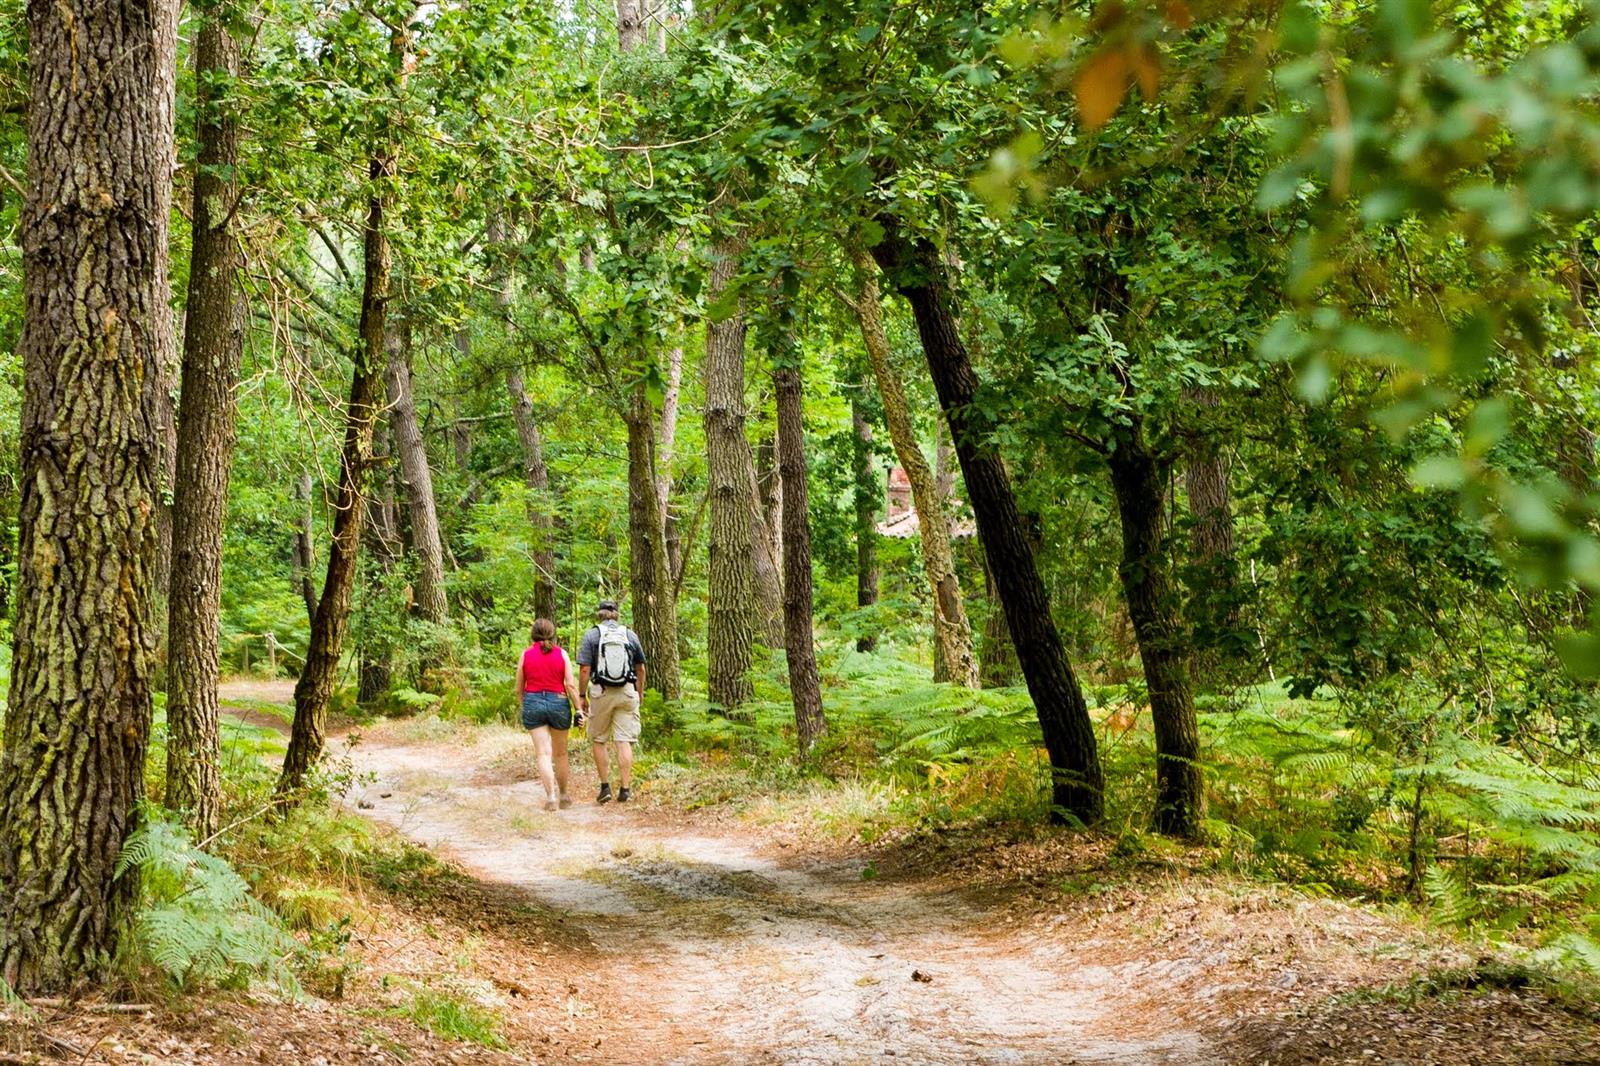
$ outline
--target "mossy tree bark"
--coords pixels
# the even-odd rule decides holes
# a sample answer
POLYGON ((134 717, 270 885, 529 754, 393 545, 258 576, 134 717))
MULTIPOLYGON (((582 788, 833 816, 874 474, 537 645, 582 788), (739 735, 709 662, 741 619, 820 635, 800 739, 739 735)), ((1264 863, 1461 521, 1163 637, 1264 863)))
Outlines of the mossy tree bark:
POLYGON ((240 47, 227 26, 227 8, 206 10, 195 44, 199 149, 193 187, 191 251, 177 444, 168 617, 166 806, 183 813, 196 841, 216 833, 221 805, 218 694, 222 531, 235 439, 236 399, 243 342, 244 310, 238 276, 242 264, 232 220, 239 193, 233 177, 238 157, 238 122, 232 103, 216 97, 216 86, 232 84, 240 69, 240 47))
POLYGON ((141 799, 151 712, 151 660, 156 636, 151 620, 158 449, 156 393, 175 340, 166 273, 171 184, 177 4, 171 0, 130 0, 118 5, 32 0, 27 9, 29 182, 20 218, 25 300, 19 349, 23 365, 18 532, 18 599, 0 781, 0 977, 27 995, 58 990, 107 973, 138 888, 137 876, 112 876, 141 799))
POLYGON ((1017 648, 1020 665, 1036 709, 1052 770, 1052 820, 1095 824, 1103 816, 1104 780, 1093 729, 1082 692, 1051 614, 1047 593, 1040 577, 1003 460, 991 440, 982 408, 975 405, 979 383, 959 331, 943 265, 933 245, 924 239, 902 236, 893 218, 885 218, 885 237, 872 251, 892 283, 910 303, 928 366, 950 429, 983 544, 1017 648))
POLYGON ((954 563, 946 501, 916 439, 903 383, 893 363, 889 343, 882 323, 877 270, 866 250, 852 247, 851 256, 857 272, 857 290, 854 306, 874 377, 883 400, 885 416, 896 455, 910 483, 919 525, 922 562, 934 609, 934 634, 937 649, 935 679, 972 687, 978 686, 978 665, 973 645, 973 637, 954 563))

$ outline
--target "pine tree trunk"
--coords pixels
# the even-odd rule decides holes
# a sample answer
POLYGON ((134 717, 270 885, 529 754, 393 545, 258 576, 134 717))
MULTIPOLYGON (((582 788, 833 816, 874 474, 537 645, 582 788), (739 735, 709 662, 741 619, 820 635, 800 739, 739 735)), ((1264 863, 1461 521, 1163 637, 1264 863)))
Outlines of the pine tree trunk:
POLYGON ((904 387, 892 360, 889 344, 882 324, 876 270, 865 250, 851 249, 858 276, 856 312, 874 376, 884 403, 885 416, 896 455, 909 480, 919 524, 923 565, 934 608, 936 679, 975 688, 978 683, 978 666, 973 647, 973 636, 954 564, 946 502, 915 437, 904 387))
POLYGON ((1199 737, 1190 679, 1188 642, 1178 597, 1171 574, 1170 543, 1165 491, 1169 470, 1137 440, 1137 426, 1107 458, 1122 525, 1123 554, 1119 571, 1140 651, 1155 732, 1157 761, 1157 796, 1153 823, 1158 832, 1179 837, 1197 837, 1203 815, 1203 784, 1199 763, 1199 737))
POLYGON ((221 803, 218 693, 222 531, 235 438, 235 397, 243 344, 244 310, 238 275, 242 264, 230 219, 239 193, 230 176, 238 164, 238 124, 229 102, 215 100, 211 84, 231 82, 239 73, 240 49, 219 11, 205 13, 194 48, 199 94, 197 131, 199 150, 193 187, 192 238, 183 358, 182 401, 178 431, 168 623, 166 807, 184 812, 193 837, 202 841, 217 832, 221 803))
POLYGON ((297 525, 293 540, 293 580, 306 606, 308 624, 314 624, 318 599, 313 574, 315 565, 314 544, 313 481, 309 472, 302 472, 296 480, 295 495, 298 510, 297 525))
MULTIPOLYGON (((857 604, 863 608, 876 604, 879 596, 879 582, 876 521, 880 491, 874 472, 871 453, 872 427, 866 416, 859 398, 852 397, 851 409, 853 430, 852 451, 854 474, 855 534, 857 554, 857 604)), ((865 633, 857 639, 857 651, 872 652, 876 646, 876 634, 865 633)))
MULTIPOLYGON (((753 463, 745 430, 744 364, 745 324, 741 313, 706 325, 704 432, 707 446, 710 529, 708 552, 708 616, 707 639, 708 697, 713 706, 731 714, 752 696, 753 635, 758 626, 752 539, 752 505, 753 463)), ((715 246, 707 299, 715 303, 737 272, 743 244, 725 237, 715 246)))
MULTIPOLYGON (((391 288, 391 247, 386 229, 393 204, 397 165, 394 145, 386 144, 375 151, 369 166, 369 179, 373 185, 364 232, 364 276, 358 344, 353 356, 352 374, 327 570, 311 629, 306 660, 295 688, 295 715, 277 792, 285 803, 293 803, 309 771, 324 749, 327 711, 337 680, 338 667, 347 630, 365 514, 365 484, 372 457, 375 427, 384 403, 383 390, 387 353, 387 319, 391 288)), ((411 38, 409 17, 391 32, 391 53, 401 80, 408 63, 411 38)))
POLYGON ((171 183, 177 5, 167 0, 130 0, 116 6, 33 0, 28 4, 28 190, 21 214, 24 299, 20 352, 23 366, 18 533, 18 601, 0 777, 0 976, 25 995, 68 989, 83 977, 106 977, 139 889, 137 875, 112 876, 141 799, 151 714, 152 596, 157 478, 156 390, 175 341, 166 272, 171 183))
POLYGON ((1035 706, 1052 769, 1052 819, 1094 824, 1103 816, 1104 782, 1094 731, 1083 696, 1054 621, 1002 458, 988 438, 983 411, 973 405, 979 383, 958 330, 941 260, 930 243, 899 236, 890 218, 874 255, 912 308, 930 372, 950 429, 987 557, 1017 646, 1019 662, 1035 706))
POLYGON ((681 675, 678 658, 675 599, 669 570, 654 470, 655 423, 642 378, 635 386, 626 423, 629 461, 630 584, 634 626, 651 660, 646 683, 669 699, 676 699, 681 693, 681 675))
POLYGON ((803 415, 803 388, 797 353, 790 341, 772 374, 777 406, 778 466, 783 495, 784 605, 787 668, 800 751, 808 753, 826 729, 812 630, 813 600, 813 579, 803 415))
POLYGON ((399 461, 400 479, 406 502, 417 566, 415 585, 415 610, 420 617, 433 624, 443 624, 449 615, 444 578, 443 548, 434 496, 431 469, 417 416, 413 392, 408 327, 401 325, 392 329, 385 342, 388 347, 386 377, 389 408, 387 415, 399 461))

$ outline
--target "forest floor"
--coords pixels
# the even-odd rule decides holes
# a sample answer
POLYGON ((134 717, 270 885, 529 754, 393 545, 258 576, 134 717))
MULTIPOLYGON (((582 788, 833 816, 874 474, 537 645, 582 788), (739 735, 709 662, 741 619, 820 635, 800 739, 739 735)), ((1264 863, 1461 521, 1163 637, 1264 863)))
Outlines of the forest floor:
MULTIPOLYGON (((527 738, 515 729, 422 719, 383 722, 350 735, 347 752, 360 776, 344 802, 444 859, 448 866, 364 899, 342 996, 305 1006, 222 993, 125 1014, 94 1005, 45 1009, 44 1037, 0 1061, 140 1062, 965 1063, 1600 1063, 1600 1012, 1413 919, 1264 884, 1194 872, 1171 858, 1117 854, 1113 840, 1023 828, 908 834, 868 846, 817 833, 802 809, 781 820, 750 818, 731 802, 696 806, 672 780, 640 780, 634 803, 596 806, 593 764, 574 751, 575 805, 561 812, 542 811, 527 738)), ((278 701, 283 694, 239 691, 233 700, 278 701)))

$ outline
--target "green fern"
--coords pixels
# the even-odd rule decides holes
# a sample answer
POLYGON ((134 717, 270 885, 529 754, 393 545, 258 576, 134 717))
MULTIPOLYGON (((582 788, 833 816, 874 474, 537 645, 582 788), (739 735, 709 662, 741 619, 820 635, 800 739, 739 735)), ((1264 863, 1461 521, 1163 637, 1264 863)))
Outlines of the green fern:
POLYGON ((134 945, 138 955, 161 971, 176 987, 188 989, 199 985, 240 985, 263 979, 294 998, 302 993, 287 961, 299 952, 299 944, 285 931, 279 918, 252 895, 247 883, 225 860, 194 847, 183 828, 160 811, 146 809, 141 827, 127 840, 116 867, 117 877, 137 870, 141 884, 141 906, 133 925, 134 945))
POLYGON ((1480 913, 1480 908, 1469 887, 1458 877, 1436 865, 1428 866, 1423 877, 1423 892, 1431 907, 1435 919, 1439 924, 1457 927, 1468 927, 1480 913))

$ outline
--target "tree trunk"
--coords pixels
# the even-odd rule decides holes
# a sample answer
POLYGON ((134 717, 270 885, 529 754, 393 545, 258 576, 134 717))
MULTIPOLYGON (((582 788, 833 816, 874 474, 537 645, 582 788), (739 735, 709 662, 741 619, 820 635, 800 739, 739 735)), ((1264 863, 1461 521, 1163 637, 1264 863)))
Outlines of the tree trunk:
MULTIPOLYGON (((704 430, 707 450, 709 508, 707 665, 709 699, 712 706, 730 713, 750 699, 756 612, 754 559, 751 547, 753 462, 745 432, 744 366, 745 324, 741 313, 706 325, 704 430)), ((707 300, 716 302, 737 273, 743 243, 726 237, 715 245, 707 300)))
POLYGON ((812 630, 813 586, 805 448, 802 378, 792 338, 784 338, 784 356, 776 361, 773 378, 777 407, 778 463, 783 495, 783 577, 787 667, 800 751, 807 754, 826 729, 812 630))
POLYGON ((228 84, 239 74, 240 50, 220 11, 207 11, 203 17, 195 48, 199 150, 193 188, 192 237, 182 374, 182 401, 178 431, 168 622, 166 807, 183 812, 195 841, 209 839, 218 828, 221 800, 219 770, 220 747, 218 698, 222 531, 235 438, 235 396, 243 344, 244 310, 238 277, 241 261, 231 221, 239 190, 231 178, 238 161, 238 124, 230 102, 215 100, 213 84, 228 84))
POLYGON ((656 485, 662 517, 662 525, 666 547, 669 574, 679 573, 681 563, 681 543, 677 517, 673 514, 670 504, 674 481, 672 470, 675 454, 676 434, 679 415, 684 349, 680 343, 668 350, 667 373, 660 421, 658 426, 656 456, 656 485))
POLYGON ((984 688, 1006 687, 1015 684, 1018 667, 1016 651, 1011 636, 1004 609, 998 598, 994 580, 985 558, 983 568, 988 609, 983 631, 980 655, 980 681, 984 688))
POLYGON ((1197 837, 1203 812, 1203 784, 1199 763, 1199 738, 1189 672, 1188 642, 1171 573, 1170 546, 1165 487, 1170 470, 1139 441, 1137 424, 1107 458, 1121 519, 1123 552, 1119 571, 1139 647, 1155 733, 1157 758, 1157 793, 1153 827, 1167 836, 1197 837))
POLYGON ((417 566, 415 586, 415 610, 422 619, 437 625, 447 621, 448 606, 444 580, 443 549, 434 496, 432 476, 425 444, 417 417, 413 391, 408 327, 401 325, 386 338, 387 364, 388 419, 399 461, 401 485, 405 496, 417 566))
POLYGON ((170 209, 177 4, 163 0, 131 0, 114 5, 33 2, 28 5, 28 189, 20 216, 25 304, 19 350, 23 363, 18 531, 18 602, 0 778, 0 976, 25 995, 67 989, 83 977, 106 977, 139 889, 137 875, 113 876, 140 802, 151 714, 152 596, 157 482, 156 391, 174 344, 166 269, 170 209))
POLYGON ((299 513, 293 541, 293 573, 294 581, 307 609, 308 624, 314 624, 318 598, 313 576, 315 564, 314 545, 313 480, 310 472, 302 472, 296 480, 295 496, 299 513))
POLYGON ((517 433, 521 448, 524 479, 530 491, 529 519, 533 537, 533 562, 535 570, 533 610, 535 617, 555 618, 556 611, 554 535, 553 520, 549 507, 550 482, 548 468, 544 459, 542 438, 529 396, 526 391, 522 367, 514 366, 506 370, 506 385, 512 405, 517 433))
POLYGON ((771 522, 776 508, 769 504, 769 492, 761 478, 755 452, 746 441, 742 454, 748 465, 748 504, 751 510, 751 551, 757 601, 767 645, 774 650, 784 647, 784 637, 780 554, 771 522))
POLYGON ((931 243, 899 236, 890 217, 883 241, 872 251, 911 306, 930 372, 949 425, 984 547, 1017 646, 1019 662, 1035 706, 1052 769, 1053 820, 1094 824, 1102 818, 1104 781, 1094 733, 1084 698, 1050 611, 1047 593, 1039 576, 1004 463, 989 437, 986 416, 974 403, 979 383, 960 335, 940 260, 931 243))
MULTIPOLYGON (((173 510, 179 430, 177 405, 173 399, 179 386, 182 367, 174 351, 169 363, 161 367, 159 373, 161 384, 156 393, 156 420, 160 449, 158 458, 156 526, 157 548, 152 572, 153 588, 158 615, 166 604, 172 571, 174 514, 173 510)), ((187 335, 187 323, 183 332, 187 335)))
MULTIPOLYGON (((399 524, 394 497, 392 467, 386 467, 384 475, 368 496, 368 524, 366 538, 377 579, 381 582, 391 574, 401 558, 399 524)), ((387 694, 392 687, 394 650, 390 640, 361 639, 358 660, 358 704, 369 707, 387 694)))
POLYGON ((978 683, 978 666, 973 647, 973 638, 954 564, 946 502, 915 437, 904 387, 892 360, 889 344, 882 324, 876 271, 866 252, 854 247, 851 254, 859 276, 855 308, 872 369, 884 402, 885 417, 896 454, 908 478, 918 518, 923 565, 934 608, 936 679, 975 688, 978 683))
POLYGON ((646 37, 644 18, 644 4, 639 0, 616 0, 615 6, 617 21, 619 48, 625 53, 631 52, 645 43, 646 37))
MULTIPOLYGON (((859 397, 852 397, 851 409, 853 430, 852 451, 854 475, 855 532, 857 555, 857 606, 863 608, 876 604, 879 593, 876 520, 880 492, 872 462, 872 427, 866 416, 859 397)), ((864 633, 857 639, 857 651, 870 652, 875 650, 877 638, 875 633, 864 633)))
MULTIPOLYGON (((320 757, 324 748, 327 710, 334 690, 346 632, 366 510, 364 497, 376 423, 384 403, 382 394, 387 352, 387 318, 391 289, 391 248, 386 229, 393 204, 397 165, 394 145, 385 143, 375 151, 369 166, 370 193, 364 235, 364 278, 358 344, 353 355, 352 382, 346 409, 346 423, 327 571, 312 625, 305 664, 295 687, 295 715, 277 792, 284 803, 293 803, 309 769, 320 757)), ((410 18, 404 20, 391 32, 391 52, 399 78, 404 79, 410 52, 410 18)))
POLYGON ((667 559, 654 467, 654 420, 643 379, 635 385, 626 422, 629 464, 630 593, 633 604, 633 623, 651 661, 646 683, 670 700, 680 696, 681 680, 677 650, 676 605, 667 559))

